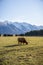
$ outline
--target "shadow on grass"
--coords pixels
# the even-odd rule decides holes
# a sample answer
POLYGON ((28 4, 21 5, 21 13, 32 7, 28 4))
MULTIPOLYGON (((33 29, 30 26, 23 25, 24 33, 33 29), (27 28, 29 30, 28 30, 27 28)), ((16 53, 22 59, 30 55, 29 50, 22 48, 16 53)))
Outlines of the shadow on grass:
POLYGON ((23 45, 16 44, 15 45, 11 45, 5 46, 3 47, 12 47, 21 46, 23 45))
MULTIPOLYGON (((0 55, 7 54, 9 52, 14 51, 18 51, 20 49, 13 49, 7 50, 9 49, 4 50, 4 48, 0 53, 0 55)), ((21 45, 16 44, 14 45, 2 46, 5 48, 15 47, 18 46, 23 46, 21 45)))

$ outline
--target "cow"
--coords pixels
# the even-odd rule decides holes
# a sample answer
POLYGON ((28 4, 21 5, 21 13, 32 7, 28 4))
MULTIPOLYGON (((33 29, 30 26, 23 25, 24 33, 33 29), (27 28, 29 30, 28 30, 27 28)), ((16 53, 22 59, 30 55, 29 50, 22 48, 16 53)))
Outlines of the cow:
POLYGON ((0 35, 1 37, 1 33, 0 35))
POLYGON ((18 44, 24 43, 22 44, 26 43, 27 46, 28 42, 24 39, 26 38, 18 38, 18 44))

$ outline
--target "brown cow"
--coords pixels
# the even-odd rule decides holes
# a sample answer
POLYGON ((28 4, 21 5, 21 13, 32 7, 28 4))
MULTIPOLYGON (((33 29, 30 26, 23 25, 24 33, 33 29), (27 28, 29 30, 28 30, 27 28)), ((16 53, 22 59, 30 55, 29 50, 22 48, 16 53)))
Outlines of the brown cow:
POLYGON ((25 42, 27 46, 28 42, 24 39, 26 38, 18 38, 18 44, 23 43, 24 44, 25 42))

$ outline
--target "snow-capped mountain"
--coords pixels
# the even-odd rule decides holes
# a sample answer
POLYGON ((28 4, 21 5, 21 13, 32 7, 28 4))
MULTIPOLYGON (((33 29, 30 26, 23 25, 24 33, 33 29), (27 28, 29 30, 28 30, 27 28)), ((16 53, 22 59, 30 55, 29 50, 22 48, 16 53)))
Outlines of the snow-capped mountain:
POLYGON ((39 26, 33 25, 23 22, 24 23, 15 22, 11 23, 13 22, 8 22, 4 21, 6 22, 0 22, 0 34, 21 34, 34 30, 38 30, 43 29, 43 26, 39 26))

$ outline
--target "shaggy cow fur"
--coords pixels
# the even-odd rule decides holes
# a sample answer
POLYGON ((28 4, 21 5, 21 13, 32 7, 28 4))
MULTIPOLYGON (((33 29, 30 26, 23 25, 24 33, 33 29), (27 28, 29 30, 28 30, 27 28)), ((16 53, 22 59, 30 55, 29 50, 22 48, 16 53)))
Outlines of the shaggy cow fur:
POLYGON ((24 43, 22 44, 26 43, 27 46, 28 42, 24 39, 26 38, 18 38, 18 44, 24 43))

